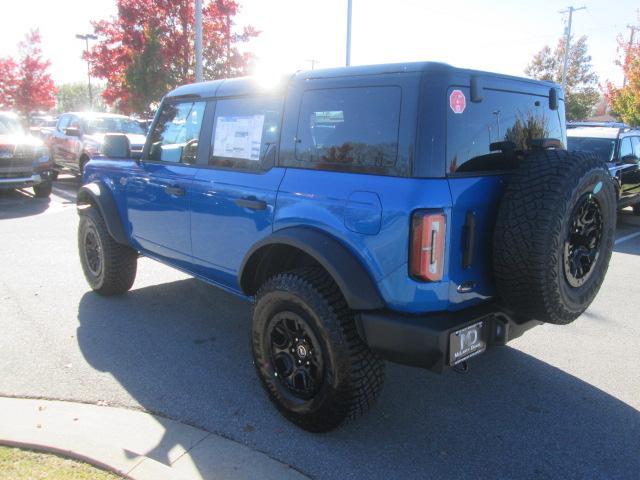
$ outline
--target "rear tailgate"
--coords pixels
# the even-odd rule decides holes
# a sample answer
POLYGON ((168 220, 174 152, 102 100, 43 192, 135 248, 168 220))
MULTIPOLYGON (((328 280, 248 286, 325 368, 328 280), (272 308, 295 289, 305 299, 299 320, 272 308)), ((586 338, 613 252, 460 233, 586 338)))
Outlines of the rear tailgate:
POLYGON ((494 284, 492 278, 492 247, 493 231, 499 202, 506 183, 505 176, 493 175, 491 176, 450 178, 449 182, 453 203, 450 222, 449 274, 450 282, 450 290, 449 297, 451 304, 450 308, 455 310, 495 295, 494 284))

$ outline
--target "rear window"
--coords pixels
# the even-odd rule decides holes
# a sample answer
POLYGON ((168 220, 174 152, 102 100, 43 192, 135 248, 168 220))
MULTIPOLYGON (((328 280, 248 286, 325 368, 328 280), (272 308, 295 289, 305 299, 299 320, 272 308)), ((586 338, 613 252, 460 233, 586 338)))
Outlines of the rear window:
POLYGON ((305 92, 302 101, 298 125, 296 152, 296 160, 304 167, 308 168, 394 175, 398 174, 396 167, 400 116, 401 88, 393 86, 312 90, 305 92))
POLYGON ((614 158, 616 139, 580 137, 568 137, 567 139, 567 149, 571 151, 580 151, 591 152, 597 155, 603 162, 611 162, 614 158))
POLYGON ((487 89, 483 89, 483 101, 476 103, 470 101, 469 88, 450 88, 448 98, 454 90, 461 90, 466 98, 464 108, 456 108, 459 113, 455 113, 452 108, 448 108, 447 125, 447 166, 449 174, 490 172, 511 169, 514 165, 513 156, 506 155, 501 151, 491 151, 490 144, 500 142, 508 142, 516 152, 530 150, 530 140, 542 138, 554 138, 564 142, 562 126, 558 110, 550 110, 548 97, 487 89))

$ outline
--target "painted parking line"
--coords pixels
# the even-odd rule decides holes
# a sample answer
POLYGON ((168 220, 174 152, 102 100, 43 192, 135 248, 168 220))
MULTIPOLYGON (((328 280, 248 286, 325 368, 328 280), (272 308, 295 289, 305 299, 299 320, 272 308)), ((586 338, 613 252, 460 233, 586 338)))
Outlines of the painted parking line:
POLYGON ((616 240, 615 239, 614 245, 618 245, 622 243, 632 239, 640 236, 640 232, 634 232, 636 233, 629 234, 620 238, 616 240))

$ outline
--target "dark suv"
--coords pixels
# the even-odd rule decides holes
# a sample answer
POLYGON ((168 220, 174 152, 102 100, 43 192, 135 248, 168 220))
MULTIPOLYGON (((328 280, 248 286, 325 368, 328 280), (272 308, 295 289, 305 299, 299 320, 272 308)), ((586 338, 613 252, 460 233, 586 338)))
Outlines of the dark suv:
POLYGON ((52 178, 53 166, 49 156, 48 150, 41 140, 33 136, 26 134, 17 116, 9 112, 0 112, 0 189, 14 189, 32 187, 36 197, 49 197, 52 191, 52 178))
POLYGON ((305 430, 325 431, 369 409, 384 383, 384 359, 440 372, 466 366, 467 360, 496 345, 502 345, 542 322, 566 324, 578 317, 594 298, 607 272, 615 226, 615 187, 604 163, 593 154, 567 153, 563 94, 556 84, 461 69, 435 63, 413 63, 298 72, 270 90, 249 77, 182 86, 163 98, 140 159, 131 159, 127 136, 107 135, 102 154, 87 164, 78 198, 80 259, 89 285, 100 295, 124 294, 134 283, 139 254, 161 261, 253 302, 251 335, 255 368, 272 401, 284 415, 305 430))
POLYGON ((640 216, 640 130, 635 130, 624 124, 600 123, 585 123, 573 123, 567 132, 568 142, 568 149, 574 151, 588 151, 593 153, 608 165, 611 175, 615 179, 618 195, 618 203, 620 208, 632 206, 635 214, 640 216))

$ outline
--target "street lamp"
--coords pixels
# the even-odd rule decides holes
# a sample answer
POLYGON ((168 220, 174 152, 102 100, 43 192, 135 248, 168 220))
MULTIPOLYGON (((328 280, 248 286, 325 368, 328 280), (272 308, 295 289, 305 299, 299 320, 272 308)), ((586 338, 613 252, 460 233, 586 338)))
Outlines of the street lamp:
POLYGON ((87 68, 88 82, 89 102, 89 106, 91 111, 92 109, 93 100, 92 97, 91 77, 90 70, 90 62, 88 57, 89 51, 89 40, 96 40, 98 36, 91 34, 75 34, 76 38, 85 41, 85 52, 87 56, 87 68))

